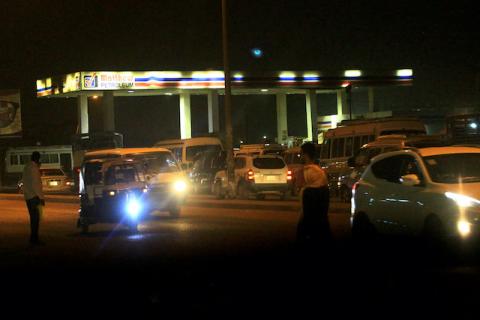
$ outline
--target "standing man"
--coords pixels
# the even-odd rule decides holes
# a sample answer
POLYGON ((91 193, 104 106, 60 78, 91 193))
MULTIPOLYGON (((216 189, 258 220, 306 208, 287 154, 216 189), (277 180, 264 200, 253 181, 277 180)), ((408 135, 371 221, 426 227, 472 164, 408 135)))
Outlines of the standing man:
POLYGON ((326 175, 322 168, 315 164, 315 155, 316 151, 314 143, 306 143, 301 146, 302 157, 304 161, 303 173, 305 182, 301 194, 302 213, 297 230, 297 240, 302 244, 319 244, 323 242, 329 242, 332 238, 328 217, 329 201, 329 195, 328 180, 326 175))
POLYGON ((38 234, 41 215, 41 212, 45 203, 41 179, 40 168, 40 153, 36 151, 31 154, 31 162, 25 165, 22 179, 24 196, 30 217, 30 224, 31 230, 30 243, 33 245, 40 245, 44 244, 39 238, 38 234))

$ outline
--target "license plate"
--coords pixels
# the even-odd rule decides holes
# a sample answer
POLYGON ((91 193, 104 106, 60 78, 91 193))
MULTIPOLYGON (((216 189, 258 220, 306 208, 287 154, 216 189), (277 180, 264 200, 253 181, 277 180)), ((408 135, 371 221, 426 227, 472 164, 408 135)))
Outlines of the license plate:
POLYGON ((48 184, 51 186, 58 186, 58 182, 56 181, 52 181, 48 184))
POLYGON ((279 179, 278 175, 266 175, 266 181, 278 181, 279 179))

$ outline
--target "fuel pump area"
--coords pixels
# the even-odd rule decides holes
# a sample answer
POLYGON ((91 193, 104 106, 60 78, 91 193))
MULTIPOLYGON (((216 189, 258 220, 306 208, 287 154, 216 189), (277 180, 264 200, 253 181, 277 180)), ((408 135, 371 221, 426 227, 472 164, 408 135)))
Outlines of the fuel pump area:
MULTIPOLYGON (((208 133, 219 133, 220 127, 219 96, 225 93, 225 80, 223 71, 83 71, 36 80, 37 98, 76 98, 77 102, 79 134, 89 133, 88 97, 102 96, 103 131, 115 132, 115 97, 134 96, 179 95, 180 133, 181 140, 192 138, 192 126, 191 95, 206 95, 208 99, 208 133)), ((287 94, 305 95, 305 107, 297 111, 306 114, 305 128, 308 135, 305 140, 317 142, 319 125, 324 127, 323 120, 318 118, 318 102, 324 93, 337 93, 337 114, 330 117, 332 126, 340 119, 351 119, 351 88, 365 87, 369 89, 369 111, 373 111, 374 87, 387 86, 411 86, 413 79, 413 72, 410 68, 373 73, 360 70, 347 70, 331 73, 316 71, 281 71, 258 74, 236 71, 232 72, 232 95, 274 95, 276 103, 277 132, 276 141, 280 144, 286 144, 288 135, 287 106, 287 94)))

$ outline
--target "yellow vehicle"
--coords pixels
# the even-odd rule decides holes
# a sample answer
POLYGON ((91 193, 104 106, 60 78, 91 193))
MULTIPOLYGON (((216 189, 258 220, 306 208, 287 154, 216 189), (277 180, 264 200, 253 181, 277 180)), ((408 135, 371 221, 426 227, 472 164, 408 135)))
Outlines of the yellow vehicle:
POLYGON ((98 203, 102 202, 104 196, 104 190, 108 189, 105 175, 111 162, 129 163, 133 163, 137 164, 135 168, 136 173, 139 177, 137 182, 144 183, 148 191, 147 195, 142 197, 142 207, 149 211, 156 210, 167 210, 172 217, 180 217, 181 207, 185 200, 188 191, 189 185, 186 175, 181 169, 179 164, 174 157, 171 151, 163 148, 117 148, 86 153, 81 170, 80 179, 80 196, 82 201, 85 205, 94 206, 98 203))

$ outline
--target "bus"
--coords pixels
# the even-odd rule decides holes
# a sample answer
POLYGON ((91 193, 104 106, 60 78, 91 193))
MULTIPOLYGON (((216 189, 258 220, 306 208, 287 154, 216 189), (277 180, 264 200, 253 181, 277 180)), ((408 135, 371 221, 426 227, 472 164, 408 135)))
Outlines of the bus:
POLYGON ((67 175, 71 176, 73 171, 72 150, 72 146, 68 145, 56 145, 52 146, 36 146, 16 147, 8 148, 6 151, 5 159, 4 163, 5 165, 4 177, 5 185, 11 185, 16 184, 22 175, 24 167, 30 161, 32 152, 37 151, 41 153, 41 158, 42 168, 47 169, 62 169, 67 175))
POLYGON ((74 135, 72 138, 73 166, 76 169, 80 168, 81 164, 82 164, 85 153, 93 150, 97 150, 119 148, 123 148, 123 135, 119 133, 113 132, 97 132, 95 133, 89 133, 74 135))
POLYGON ((164 140, 157 142, 154 147, 159 147, 168 149, 174 154, 176 158, 181 164, 183 169, 191 168, 193 166, 194 158, 198 155, 203 152, 212 151, 222 151, 223 147, 220 139, 216 137, 197 137, 193 138, 187 139, 182 139, 164 140))
POLYGON ((416 118, 406 117, 388 117, 384 118, 361 120, 352 120, 342 121, 337 128, 329 129, 325 134, 325 138, 322 147, 322 153, 320 159, 321 164, 328 174, 331 188, 336 189, 334 188, 341 185, 339 179, 348 168, 347 160, 355 154, 362 146, 374 141, 381 136, 401 135, 407 137, 423 135, 427 134, 425 125, 422 121, 416 118))
POLYGON ((447 135, 453 144, 473 144, 480 145, 480 113, 467 113, 463 114, 458 114, 450 115, 446 117, 446 129, 447 135))

